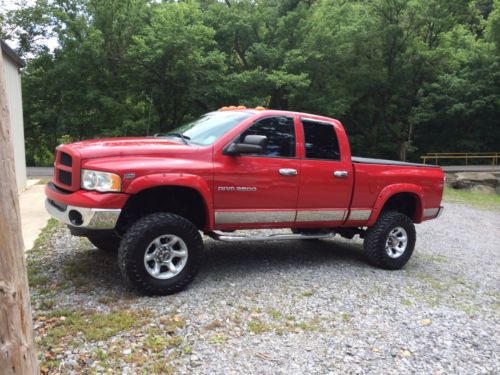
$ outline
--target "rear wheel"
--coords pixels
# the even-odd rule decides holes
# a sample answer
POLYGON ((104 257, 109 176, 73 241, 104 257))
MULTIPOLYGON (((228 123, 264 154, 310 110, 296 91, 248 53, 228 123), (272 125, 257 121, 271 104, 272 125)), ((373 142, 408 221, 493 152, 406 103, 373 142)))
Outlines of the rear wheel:
POLYGON ((391 211, 381 213, 377 221, 373 227, 369 228, 366 234, 364 242, 364 247, 368 261, 379 268, 390 269, 400 269, 407 263, 411 256, 415 247, 416 237, 415 227, 411 219, 402 213, 391 211))
POLYGON ((168 213, 155 213, 140 219, 130 227, 123 237, 119 251, 119 266, 122 274, 128 282, 142 291, 149 294, 163 295, 175 293, 185 288, 193 279, 197 272, 202 254, 203 244, 201 236, 196 227, 188 220, 180 216, 168 213))

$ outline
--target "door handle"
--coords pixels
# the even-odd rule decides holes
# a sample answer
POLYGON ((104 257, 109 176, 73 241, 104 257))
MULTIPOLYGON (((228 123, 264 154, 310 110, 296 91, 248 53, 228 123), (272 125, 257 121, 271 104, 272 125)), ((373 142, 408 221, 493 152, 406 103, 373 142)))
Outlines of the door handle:
POLYGON ((335 177, 340 178, 344 178, 348 177, 348 171, 342 171, 338 170, 340 171, 334 171, 334 173, 333 173, 335 177))
POLYGON ((278 170, 281 175, 288 176, 293 176, 298 174, 297 170, 295 169, 287 168, 283 168, 278 170))

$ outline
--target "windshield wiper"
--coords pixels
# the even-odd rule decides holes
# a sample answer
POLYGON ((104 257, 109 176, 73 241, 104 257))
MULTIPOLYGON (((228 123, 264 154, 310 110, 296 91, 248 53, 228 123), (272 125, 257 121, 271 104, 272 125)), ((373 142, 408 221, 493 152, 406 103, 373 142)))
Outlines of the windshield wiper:
POLYGON ((159 133, 154 135, 156 136, 154 137, 175 137, 180 138, 183 142, 184 144, 188 145, 189 143, 190 137, 184 135, 180 133, 171 133, 163 134, 159 133))

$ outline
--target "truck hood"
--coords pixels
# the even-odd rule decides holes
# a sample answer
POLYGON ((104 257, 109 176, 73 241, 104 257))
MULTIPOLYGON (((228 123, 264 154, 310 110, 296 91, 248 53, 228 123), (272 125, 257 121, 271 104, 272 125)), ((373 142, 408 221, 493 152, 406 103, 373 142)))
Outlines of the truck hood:
POLYGON ((144 155, 149 155, 182 154, 194 152, 200 148, 195 145, 185 145, 179 138, 179 142, 171 138, 137 137, 127 137, 125 138, 111 138, 88 140, 62 145, 58 147, 59 150, 79 154, 82 159, 89 159, 113 156, 144 155))

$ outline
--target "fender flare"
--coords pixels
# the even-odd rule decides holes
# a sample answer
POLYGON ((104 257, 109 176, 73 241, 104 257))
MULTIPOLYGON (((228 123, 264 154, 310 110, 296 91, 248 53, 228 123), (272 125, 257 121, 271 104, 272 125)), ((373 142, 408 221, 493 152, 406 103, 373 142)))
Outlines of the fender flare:
POLYGON ((416 223, 420 223, 422 220, 423 208, 422 204, 423 200, 423 191, 422 187, 414 184, 403 183, 401 184, 395 184, 387 186, 383 189, 378 196, 376 201, 373 207, 371 215, 366 225, 369 227, 374 225, 380 214, 384 206, 389 199, 395 195, 401 193, 410 193, 416 197, 416 210, 412 220, 416 223))
POLYGON ((201 196, 205 205, 206 225, 207 228, 213 228, 213 214, 212 210, 213 206, 213 200, 211 190, 207 181, 203 178, 197 175, 182 173, 161 173, 159 174, 146 175, 134 179, 128 186, 125 193, 132 195, 137 194, 147 189, 159 187, 166 187, 173 186, 189 188, 196 190, 201 196))

